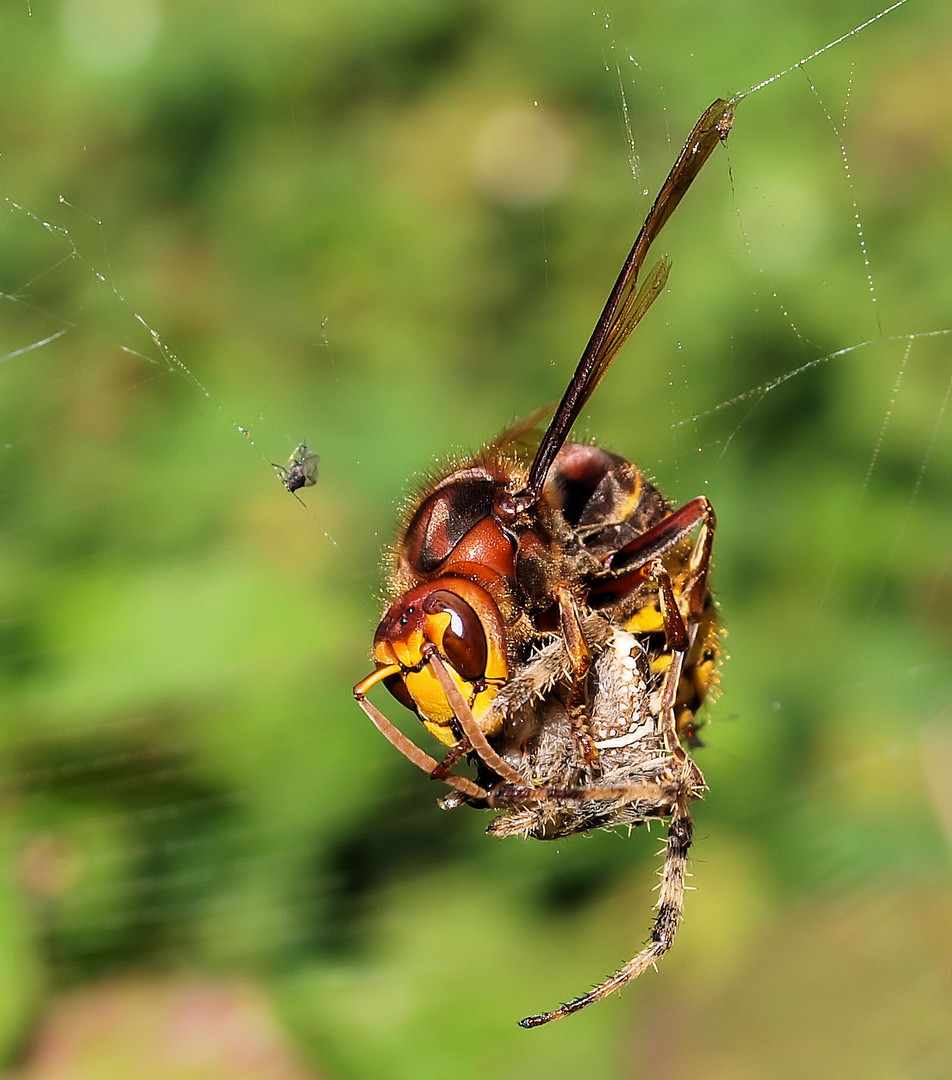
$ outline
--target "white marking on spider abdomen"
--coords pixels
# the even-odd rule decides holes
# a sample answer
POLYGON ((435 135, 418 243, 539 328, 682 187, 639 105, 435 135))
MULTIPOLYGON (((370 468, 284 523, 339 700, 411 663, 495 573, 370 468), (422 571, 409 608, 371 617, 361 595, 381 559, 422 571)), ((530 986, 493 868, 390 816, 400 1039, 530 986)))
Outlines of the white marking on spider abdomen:
POLYGON ((588 721, 589 731, 597 749, 619 748, 634 744, 655 733, 656 726, 648 705, 648 670, 645 650, 636 637, 624 631, 616 629, 611 640, 595 661, 595 679, 597 688, 592 698, 588 721))

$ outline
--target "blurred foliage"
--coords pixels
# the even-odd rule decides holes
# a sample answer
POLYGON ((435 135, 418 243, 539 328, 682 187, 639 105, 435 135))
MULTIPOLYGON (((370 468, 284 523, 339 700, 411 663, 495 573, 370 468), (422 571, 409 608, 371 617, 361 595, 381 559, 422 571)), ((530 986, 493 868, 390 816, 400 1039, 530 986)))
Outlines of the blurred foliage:
MULTIPOLYGON (((715 582, 729 634, 723 685, 699 759, 712 790, 698 812, 695 881, 678 945, 658 973, 569 1021, 526 1034, 513 1021, 586 989, 633 953, 649 925, 656 841, 605 835, 551 845, 486 840, 479 814, 438 812, 433 788, 377 736, 353 704, 349 687, 365 673, 383 585, 379 565, 401 502, 447 454, 463 454, 562 389, 653 195, 695 119, 712 100, 761 82, 876 14, 857 0, 776 9, 749 2, 610 5, 607 14, 576 3, 403 0, 187 4, 177 0, 21 0, 0 10, 4 89, 0 113, 0 844, 0 1046, 19 1076, 128 1076, 127 1055, 63 1040, 66 1073, 42 1072, 40 1051, 63 1002, 110 984, 145 1013, 156 972, 254 982, 317 1077, 947 1076, 952 976, 951 516, 952 419, 944 403, 950 377, 952 111, 947 90, 951 12, 914 1, 740 104, 733 133, 670 224, 661 245, 675 260, 668 288, 594 398, 579 428, 642 464, 675 500, 707 493, 718 511, 715 582), (272 470, 304 439, 321 455, 319 483, 295 503, 272 470)), ((245 1076, 220 1061, 204 1072, 171 1063, 165 1076, 245 1076)), ((230 1039, 223 1012, 200 1012, 210 1038, 230 1039)), ((130 1019, 114 1038, 144 1038, 130 1019)))

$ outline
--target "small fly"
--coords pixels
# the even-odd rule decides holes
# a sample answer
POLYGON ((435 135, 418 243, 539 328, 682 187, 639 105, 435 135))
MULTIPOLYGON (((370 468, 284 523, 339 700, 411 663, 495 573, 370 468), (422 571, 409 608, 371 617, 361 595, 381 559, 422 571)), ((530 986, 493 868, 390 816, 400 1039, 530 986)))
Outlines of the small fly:
POLYGON ((288 461, 287 466, 273 465, 288 491, 297 497, 296 492, 301 488, 313 486, 317 483, 317 465, 320 457, 308 448, 307 443, 301 443, 293 452, 288 461))

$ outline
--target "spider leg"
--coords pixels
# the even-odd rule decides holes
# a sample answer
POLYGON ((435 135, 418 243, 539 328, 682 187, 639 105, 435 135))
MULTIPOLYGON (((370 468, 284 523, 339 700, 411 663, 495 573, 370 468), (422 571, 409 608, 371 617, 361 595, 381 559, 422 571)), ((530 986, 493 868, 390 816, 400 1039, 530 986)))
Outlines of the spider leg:
MULTIPOLYGON (((651 574, 658 583, 660 605, 667 645, 671 650, 671 659, 665 674, 661 692, 661 705, 659 719, 659 730, 664 740, 665 749, 678 764, 678 771, 685 781, 696 790, 704 787, 703 776, 682 746, 679 738, 676 707, 685 659, 694 643, 699 625, 693 617, 689 628, 677 605, 671 580, 667 571, 659 561, 650 565, 651 574)), ((708 562, 703 562, 702 579, 706 573, 708 562)), ((708 545, 707 556, 709 561, 710 550, 708 545)))
MULTIPOLYGON (((666 749, 679 764, 681 779, 698 795, 705 789, 706 785, 702 772, 683 747, 681 743, 676 706, 685 654, 676 654, 673 658, 662 691, 662 731, 666 749)), ((696 625, 690 633, 692 646, 697 630, 696 625)))
POLYGON ((460 742, 451 747, 436 769, 431 772, 431 778, 437 780, 443 780, 446 776, 451 774, 452 769, 466 754, 466 748, 464 743, 460 742))
POLYGON ((366 699, 366 694, 373 685, 381 680, 376 672, 355 686, 354 695, 358 704, 381 734, 410 761, 423 771, 447 784, 470 798, 484 800, 489 793, 471 780, 452 772, 442 764, 428 755, 399 730, 379 709, 366 699))
MULTIPOLYGON (((606 813, 618 809, 627 804, 643 800, 654 805, 669 806, 681 791, 681 785, 673 780, 660 779, 627 784, 596 784, 567 788, 550 786, 540 787, 530 787, 526 785, 505 784, 493 789, 486 800, 492 809, 515 807, 525 807, 554 801, 569 802, 609 801, 618 804, 606 809, 606 813)), ((493 833, 492 824, 488 831, 493 833)), ((662 813, 657 816, 666 816, 662 813)))
POLYGON ((587 697, 587 677, 591 666, 592 652, 585 638, 581 614, 578 603, 567 582, 562 581, 554 587, 553 593, 558 605, 561 630, 571 668, 571 685, 566 706, 567 717, 576 740, 581 748, 583 758, 587 766, 592 767, 598 763, 599 756, 585 721, 585 705, 587 697))
POLYGON ((682 915, 687 856, 693 837, 693 825, 688 806, 689 794, 686 788, 672 815, 666 845, 659 901, 649 943, 637 955, 611 976, 586 994, 572 1000, 551 1011, 530 1016, 518 1021, 522 1028, 532 1028, 572 1014, 620 989, 655 964, 671 947, 682 915))

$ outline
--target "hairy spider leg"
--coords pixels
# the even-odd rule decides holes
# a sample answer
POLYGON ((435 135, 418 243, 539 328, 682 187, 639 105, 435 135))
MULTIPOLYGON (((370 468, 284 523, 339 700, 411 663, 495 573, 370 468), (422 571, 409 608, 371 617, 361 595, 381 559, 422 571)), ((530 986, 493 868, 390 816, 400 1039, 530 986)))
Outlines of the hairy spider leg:
POLYGON ((581 613, 576 598, 567 581, 556 583, 553 593, 558 605, 561 630, 571 668, 572 683, 566 707, 568 720, 577 742, 581 745, 583 759, 588 766, 595 766, 600 758, 584 719, 587 690, 587 677, 591 666, 592 654, 584 635, 581 613))
POLYGON ((649 943, 634 957, 610 977, 587 993, 564 1004, 554 1010, 530 1016, 518 1021, 522 1028, 533 1028, 570 1015, 618 990, 641 975, 647 968, 656 964, 672 945, 682 915, 687 853, 693 840, 693 823, 688 807, 690 789, 685 786, 672 814, 666 844, 658 908, 649 943))

